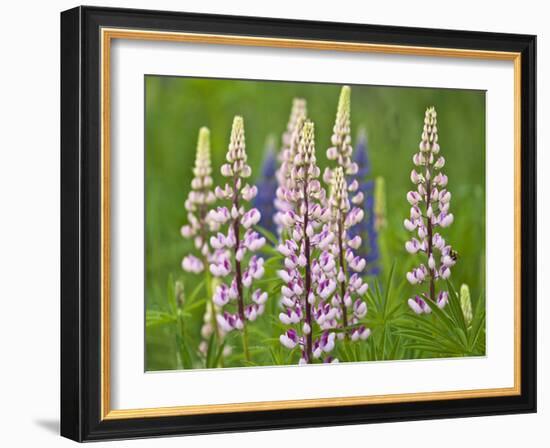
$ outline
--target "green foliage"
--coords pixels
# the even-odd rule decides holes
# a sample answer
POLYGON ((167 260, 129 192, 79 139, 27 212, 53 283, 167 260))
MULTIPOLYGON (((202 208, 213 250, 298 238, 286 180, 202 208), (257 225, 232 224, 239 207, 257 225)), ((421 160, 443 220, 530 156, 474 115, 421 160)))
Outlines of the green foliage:
POLYGON ((480 356, 485 354, 485 306, 483 294, 480 296, 476 304, 471 325, 467 325, 460 303, 460 297, 452 284, 448 281, 449 295, 449 304, 442 310, 435 303, 424 297, 432 312, 430 316, 409 314, 397 332, 408 339, 404 346, 410 349, 417 350, 427 357, 447 357, 480 356))

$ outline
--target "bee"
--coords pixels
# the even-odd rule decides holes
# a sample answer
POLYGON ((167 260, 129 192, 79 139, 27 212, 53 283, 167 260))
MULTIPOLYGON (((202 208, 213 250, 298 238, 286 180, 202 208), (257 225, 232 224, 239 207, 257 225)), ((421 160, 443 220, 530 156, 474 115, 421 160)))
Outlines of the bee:
POLYGON ((450 256, 454 263, 455 262, 456 262, 459 256, 458 252, 457 251, 452 249, 450 253, 450 256))

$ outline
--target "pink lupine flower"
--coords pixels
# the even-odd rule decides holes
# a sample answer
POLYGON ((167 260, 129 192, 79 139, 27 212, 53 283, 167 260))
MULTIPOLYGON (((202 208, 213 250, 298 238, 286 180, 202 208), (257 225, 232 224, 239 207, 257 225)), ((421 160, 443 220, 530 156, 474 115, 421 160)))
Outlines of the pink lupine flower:
POLYGON ((254 287, 254 281, 259 279, 264 275, 263 258, 253 254, 265 245, 266 240, 252 229, 261 219, 259 211, 254 208, 247 210, 244 204, 252 200, 258 192, 257 187, 243 183, 251 174, 251 169, 247 162, 243 119, 238 116, 234 118, 225 164, 221 168, 221 174, 229 181, 223 186, 215 189, 218 199, 229 201, 228 206, 218 207, 209 212, 209 217, 220 226, 226 226, 225 233, 221 231, 210 238, 210 245, 217 250, 210 262, 210 272, 228 283, 220 284, 214 296, 214 300, 217 305, 224 308, 223 314, 218 317, 218 322, 223 331, 243 330, 243 348, 245 359, 249 361, 248 343, 246 327, 247 322, 255 321, 264 311, 267 294, 254 287), (234 312, 224 309, 231 306, 234 312))
MULTIPOLYGON (((217 306, 210 301, 207 301, 203 318, 203 324, 200 332, 202 340, 199 345, 199 351, 203 356, 207 356, 208 346, 208 341, 214 332, 217 332, 219 338, 222 339, 225 337, 225 331, 218 325, 217 312, 213 309, 217 306)), ((230 345, 226 344, 223 351, 223 357, 230 356, 232 349, 230 345)))
POLYGON ((216 277, 224 277, 228 275, 232 270, 231 262, 229 260, 229 256, 228 252, 224 252, 217 257, 217 261, 210 264, 210 272, 216 277))
MULTIPOLYGON (((221 215, 213 215, 207 211, 216 200, 216 196, 212 189, 212 173, 210 153, 210 132, 205 126, 199 130, 195 163, 193 170, 193 178, 191 182, 191 189, 185 202, 188 223, 181 228, 181 234, 184 238, 193 240, 196 254, 188 254, 183 258, 181 266, 184 271, 198 275, 208 269, 214 255, 218 250, 223 248, 224 240, 220 240, 209 238, 212 232, 215 232, 224 221, 225 217, 221 215)), ((215 332, 220 342, 223 338, 223 330, 218 326, 216 305, 212 294, 210 292, 204 316, 204 323, 201 332, 203 339, 199 347, 201 351, 207 344, 206 340, 215 332)), ((211 292, 212 286, 210 281, 207 277, 207 291, 211 292)))
POLYGON ((411 309, 417 314, 427 314, 431 313, 431 309, 424 300, 417 295, 417 296, 408 300, 408 304, 411 309))
POLYGON ((297 346, 296 345, 300 343, 301 339, 295 330, 291 328, 286 332, 279 337, 281 344, 290 349, 292 349, 297 346))
POLYGON ((351 333, 350 337, 352 341, 365 340, 370 336, 371 332, 371 330, 367 328, 363 325, 360 326, 355 328, 351 331, 351 333))
POLYGON ((335 280, 336 265, 332 253, 327 250, 334 239, 327 222, 330 216, 323 205, 326 199, 326 194, 319 181, 320 171, 316 163, 314 135, 314 126, 312 122, 306 121, 301 128, 299 141, 290 164, 285 167, 290 172, 285 184, 279 188, 284 191, 284 198, 288 200, 289 208, 279 216, 285 224, 284 239, 278 247, 279 252, 284 256, 284 269, 280 269, 276 274, 283 280, 281 304, 283 309, 279 316, 280 322, 292 327, 279 337, 281 344, 289 349, 299 348, 301 353, 299 364, 309 364, 320 358, 334 348, 335 340, 335 332, 330 332, 330 328, 336 328, 338 309, 333 306, 330 300, 337 286, 335 280), (319 338, 314 338, 314 325, 318 326, 323 332, 319 338))
POLYGON ((335 345, 336 333, 327 331, 324 331, 319 339, 314 342, 313 349, 313 354, 314 358, 320 358, 323 353, 330 353, 334 349, 335 345))
POLYGON ((442 291, 438 294, 436 303, 440 309, 444 308, 448 302, 448 294, 446 291, 442 291))
MULTIPOLYGON (((353 149, 351 145, 351 137, 350 102, 351 90, 349 86, 343 86, 341 90, 333 132, 331 139, 332 146, 327 149, 327 159, 335 161, 337 166, 342 167, 345 175, 355 175, 358 170, 358 165, 352 159, 352 155, 353 149)), ((324 175, 325 182, 330 183, 331 173, 332 169, 326 169, 324 175)))
POLYGON ((338 359, 331 356, 327 356, 324 360, 323 362, 329 364, 335 364, 339 363, 339 361, 338 359))
POLYGON ((277 227, 280 234, 287 225, 283 220, 283 217, 287 211, 292 210, 293 204, 297 199, 293 197, 292 186, 288 184, 291 180, 291 172, 300 139, 301 131, 307 115, 307 108, 305 99, 294 98, 287 128, 282 138, 282 146, 279 155, 279 160, 280 166, 276 173, 276 177, 278 184, 274 204, 277 211, 274 217, 274 221, 277 227))
POLYGON ((188 255, 183 258, 182 263, 182 267, 185 271, 193 273, 200 273, 203 271, 204 267, 203 261, 202 261, 198 258, 192 255, 188 255))
MULTIPOLYGON (((451 194, 446 188, 449 179, 440 170, 444 167, 445 159, 439 155, 440 147, 438 142, 437 115, 433 107, 426 110, 423 130, 418 152, 413 156, 413 162, 416 167, 411 174, 411 180, 417 189, 407 193, 407 200, 412 206, 410 210, 410 217, 404 221, 404 226, 408 231, 417 233, 418 239, 414 237, 405 243, 405 249, 412 254, 421 253, 425 258, 427 264, 421 264, 406 274, 407 281, 415 286, 428 282, 428 290, 425 296, 442 308, 448 303, 448 295, 447 291, 441 291, 436 295, 436 281, 440 279, 448 279, 451 274, 451 267, 456 263, 456 255, 452 249, 438 232, 438 228, 445 228, 451 225, 454 219, 453 213, 449 213, 451 194)), ((408 300, 409 307, 417 314, 429 313, 431 310, 427 303, 419 295, 408 300)))
POLYGON ((353 149, 351 145, 350 97, 351 93, 349 86, 344 86, 341 91, 333 133, 331 140, 332 146, 327 151, 327 159, 336 161, 337 165, 336 169, 326 168, 323 179, 331 185, 329 204, 331 214, 329 227, 335 237, 329 249, 338 263, 335 277, 339 284, 339 290, 333 300, 340 307, 341 324, 345 337, 350 337, 350 328, 366 315, 367 309, 363 297, 369 286, 360 279, 361 286, 353 287, 351 279, 357 284, 358 273, 363 272, 366 267, 366 260, 353 252, 362 246, 361 236, 350 237, 353 233, 353 227, 361 223, 364 217, 364 210, 351 204, 360 204, 363 200, 363 193, 359 190, 359 182, 354 176, 358 170, 358 165, 353 160, 353 149), (352 297, 356 298, 355 303, 351 310, 352 297))
POLYGON ((215 200, 215 196, 211 189, 212 185, 210 153, 210 131, 203 126, 199 131, 195 164, 193 171, 194 176, 191 182, 191 190, 185 202, 185 208, 187 212, 188 223, 181 228, 181 233, 184 238, 189 239, 193 238, 195 249, 201 254, 201 260, 192 255, 186 256, 182 262, 182 267, 186 272, 198 273, 202 272, 207 263, 210 252, 208 245, 208 233, 210 229, 216 226, 208 217, 208 208, 215 200))

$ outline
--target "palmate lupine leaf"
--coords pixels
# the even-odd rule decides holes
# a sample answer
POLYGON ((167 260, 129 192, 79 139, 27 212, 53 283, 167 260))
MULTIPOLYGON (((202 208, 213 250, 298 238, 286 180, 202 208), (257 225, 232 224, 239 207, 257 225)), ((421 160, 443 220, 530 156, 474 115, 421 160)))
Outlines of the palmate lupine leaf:
MULTIPOLYGON (((269 351, 271 357, 271 361, 273 365, 280 365, 283 363, 282 360, 280 350, 278 352, 276 348, 270 346, 269 351)), ((277 343, 279 342, 277 337, 277 343)), ((278 346, 281 344, 277 344, 278 346)))
POLYGON ((485 354, 485 312, 485 299, 483 295, 481 295, 476 302, 476 305, 473 313, 473 317, 469 333, 470 342, 470 346, 475 349, 477 353, 481 354, 485 354))
POLYGON ((440 309, 435 302, 429 301, 429 298, 427 303, 428 303, 435 317, 444 324, 444 327, 452 334, 454 333, 459 339, 466 352, 468 351, 467 341, 465 332, 458 325, 454 318, 451 318, 447 312, 440 309))
POLYGON ((171 324, 177 321, 178 311, 175 289, 175 283, 171 274, 170 274, 168 279, 166 296, 168 305, 168 310, 160 310, 150 309, 146 311, 146 327, 150 327, 158 325, 171 324))
POLYGON ((206 281, 203 279, 197 284, 189 296, 188 296, 186 301, 184 305, 184 309, 186 310, 190 309, 188 307, 192 305, 198 300, 200 300, 200 296, 201 290, 205 287, 206 281))
POLYGON ((171 273, 168 278, 167 291, 167 300, 171 314, 176 314, 177 312, 177 304, 175 286, 175 282, 171 273))
POLYGON ((442 311, 435 303, 424 297, 433 315, 407 315, 408 324, 401 325, 398 333, 406 339, 404 345, 409 348, 419 350, 422 356, 450 357, 483 355, 485 351, 485 341, 481 336, 483 332, 485 319, 485 310, 482 297, 477 301, 471 326, 467 326, 460 303, 460 297, 452 284, 448 281, 449 295, 449 305, 442 311))
POLYGON ((176 321, 176 317, 174 314, 163 311, 153 310, 148 310, 146 314, 146 328, 152 327, 158 325, 162 325, 170 323, 171 324, 176 321))
POLYGON ((465 335, 466 337, 468 332, 467 329, 466 320, 465 322, 463 311, 460 305, 460 296, 450 281, 447 281, 448 288, 449 292, 449 313, 454 322, 455 322, 465 335))
POLYGON ((185 302, 184 306, 184 310, 186 313, 190 313, 201 307, 204 307, 208 299, 205 295, 199 295, 205 283, 204 281, 195 287, 193 292, 190 296, 188 301, 185 302))
POLYGON ((378 281, 375 281, 372 288, 367 292, 367 299, 369 310, 367 315, 366 322, 373 332, 366 344, 363 360, 385 360, 396 359, 404 354, 404 350, 399 344, 400 337, 397 332, 397 328, 401 325, 406 309, 399 300, 400 295, 398 286, 396 288, 394 275, 396 268, 395 261, 389 269, 388 278, 382 291, 378 281))
POLYGON ((184 322, 185 319, 192 317, 192 313, 198 308, 205 307, 206 297, 200 294, 206 284, 204 279, 196 285, 191 294, 185 297, 185 301, 178 301, 177 283, 170 274, 167 285, 166 296, 167 309, 160 310, 148 309, 145 316, 146 324, 146 328, 165 325, 173 326, 176 338, 176 346, 177 348, 176 357, 181 368, 187 369, 193 367, 193 359, 197 356, 194 349, 190 350, 190 347, 194 347, 198 344, 193 335, 189 333, 187 326, 184 322))
POLYGON ((223 351, 226 343, 225 339, 221 341, 221 344, 218 344, 217 337, 215 332, 213 332, 208 341, 208 345, 205 364, 207 368, 214 368, 218 367, 223 354, 223 351))
POLYGON ((446 352, 451 353, 455 356, 462 356, 465 352, 466 347, 459 341, 450 337, 447 331, 438 326, 430 325, 427 319, 419 320, 414 316, 410 323, 417 326, 408 328, 403 327, 398 330, 398 334, 409 340, 404 342, 405 346, 410 348, 417 347, 418 344, 423 344, 430 347, 429 351, 433 354, 437 355, 441 352, 446 352))
POLYGON ((213 367, 215 367, 219 366, 222 359, 225 347, 226 342, 224 339, 220 345, 216 354, 216 356, 213 362, 213 367))

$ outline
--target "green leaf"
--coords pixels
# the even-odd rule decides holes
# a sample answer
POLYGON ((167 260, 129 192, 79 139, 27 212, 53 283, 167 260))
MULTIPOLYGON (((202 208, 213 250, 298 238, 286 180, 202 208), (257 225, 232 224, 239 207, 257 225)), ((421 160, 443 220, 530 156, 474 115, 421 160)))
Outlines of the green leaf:
POLYGON ((424 297, 425 302, 429 305, 433 313, 441 322, 445 326, 449 332, 457 335, 462 343, 465 351, 467 351, 468 344, 467 343, 466 335, 447 314, 447 313, 439 308, 436 303, 432 301, 428 298, 424 297))
POLYGON ((198 308, 204 306, 207 299, 206 300, 206 297, 200 299, 193 301, 195 302, 189 305, 185 308, 187 316, 188 315, 189 315, 198 308))
POLYGON ((214 331, 208 340, 208 341, 206 357, 206 368, 211 368, 216 366, 214 365, 213 364, 213 359, 215 359, 215 354, 217 353, 216 348, 217 337, 215 332, 214 331))
POLYGON ((176 320, 176 315, 167 312, 154 310, 146 310, 146 329, 157 325, 161 325, 170 323, 174 323, 176 320))
POLYGON ((260 233, 264 236, 275 246, 279 245, 279 241, 277 237, 271 232, 263 227, 259 226, 260 225, 255 225, 254 228, 260 233))
POLYGON ((396 265, 396 261, 395 260, 392 264, 388 278, 384 299, 383 314, 386 318, 388 306, 390 299, 390 294, 393 277, 396 265))
POLYGON ((276 365, 281 365, 283 364, 278 351, 277 353, 276 350, 273 349, 273 347, 270 347, 270 350, 269 350, 273 364, 276 365))
POLYGON ((177 310, 177 303, 175 293, 175 285, 173 277, 172 273, 171 275, 170 273, 168 277, 167 292, 167 300, 171 314, 175 314, 177 310))
POLYGON ((413 315, 408 318, 412 325, 404 325, 396 330, 397 334, 404 336, 415 341, 422 341, 428 343, 434 343, 442 349, 444 348, 457 354, 463 353, 467 352, 467 348, 457 339, 455 333, 441 323, 439 318, 432 322, 428 316, 419 316, 413 315))
POLYGON ((184 308, 187 312, 189 309, 193 309, 195 308, 190 308, 192 304, 196 301, 199 296, 199 294, 205 285, 206 283, 204 279, 203 279, 193 290, 184 304, 184 308))
POLYGON ((223 355, 223 351, 225 346, 225 342, 227 341, 223 340, 219 347, 212 367, 218 367, 220 364, 221 359, 223 355))
POLYGON ((181 364, 184 369, 188 369, 192 368, 192 357, 187 345, 188 338, 186 334, 186 327, 184 326, 183 319, 179 318, 176 325, 176 342, 178 349, 179 356, 181 364))
POLYGON ((393 339, 395 339, 394 344, 390 352, 389 357, 388 359, 395 360, 395 359, 399 359, 397 355, 400 344, 400 342, 401 338, 398 336, 393 339))
POLYGON ((445 349, 450 352, 458 354, 464 353, 464 350, 462 346, 453 341, 446 340, 435 334, 428 332, 426 332, 419 328, 414 329, 410 328, 406 329, 401 329, 397 330, 397 334, 405 337, 415 342, 421 342, 426 344, 433 345, 435 353, 445 349))
POLYGON ((469 344, 471 350, 474 350, 478 340, 484 329, 485 315, 485 311, 484 309, 480 312, 476 310, 476 314, 479 313, 479 318, 474 320, 470 333, 470 339, 469 344))
POLYGON ((462 354, 458 354, 453 352, 447 352, 440 349, 436 346, 431 345, 427 344, 421 344, 411 343, 413 344, 406 343, 404 346, 409 349, 416 350, 430 354, 429 358, 430 357, 434 357, 434 355, 437 357, 456 357, 463 356, 462 354))
POLYGON ((462 309, 460 305, 460 297, 453 284, 447 279, 447 283, 449 292, 449 301, 448 305, 449 307, 450 313, 454 320, 462 330, 466 336, 468 332, 462 309))
POLYGON ((187 346, 183 343, 179 343, 180 349, 180 353, 182 365, 184 369, 191 369, 192 367, 192 358, 187 346))

